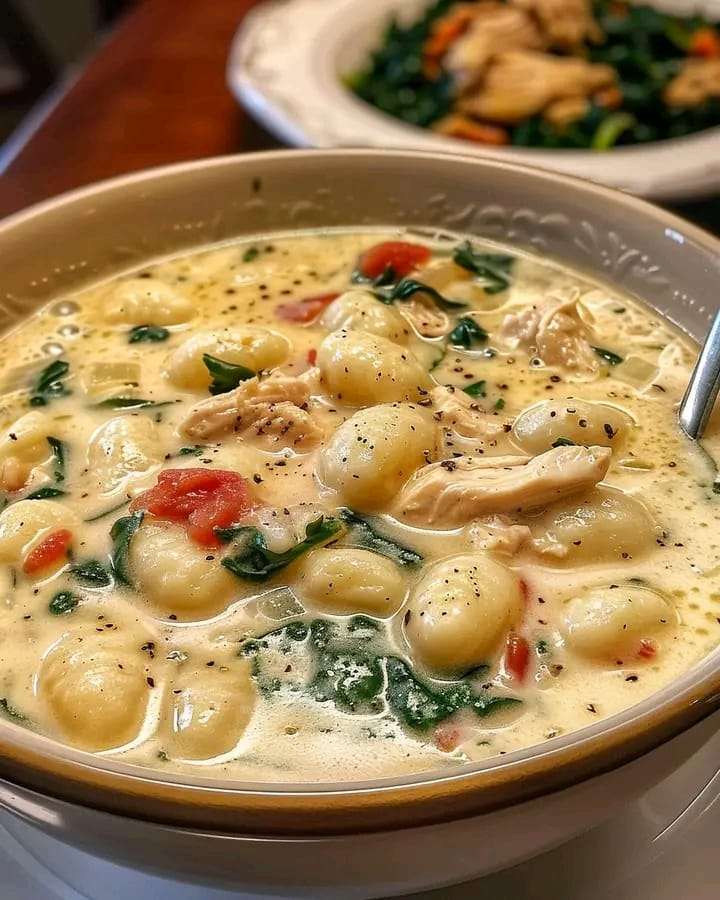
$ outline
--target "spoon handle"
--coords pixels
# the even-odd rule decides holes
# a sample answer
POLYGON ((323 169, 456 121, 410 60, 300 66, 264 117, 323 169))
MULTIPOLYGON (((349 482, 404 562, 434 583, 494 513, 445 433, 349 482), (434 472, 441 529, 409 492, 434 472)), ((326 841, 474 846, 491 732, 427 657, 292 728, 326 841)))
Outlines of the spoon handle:
POLYGON ((711 413, 720 387, 720 312, 718 312, 700 353, 679 410, 679 421, 682 428, 691 439, 697 440, 702 436, 711 413))

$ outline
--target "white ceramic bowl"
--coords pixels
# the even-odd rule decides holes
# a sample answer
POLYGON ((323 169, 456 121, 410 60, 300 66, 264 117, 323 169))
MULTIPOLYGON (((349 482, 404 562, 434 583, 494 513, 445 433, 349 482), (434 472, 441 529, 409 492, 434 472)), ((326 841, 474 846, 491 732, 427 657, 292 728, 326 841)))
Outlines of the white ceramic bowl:
MULTIPOLYGON (((651 787, 692 755, 717 727, 711 714, 720 707, 720 649, 661 691, 624 712, 567 735, 487 761, 396 779, 330 784, 274 784, 232 782, 153 771, 67 747, 11 722, 0 721, 0 804, 41 831, 112 859, 194 880, 289 897, 359 898, 396 894, 474 877, 540 852, 596 824, 651 787)), ((0 323, 9 328, 51 297, 157 257, 255 233, 332 226, 412 226, 434 232, 448 229, 508 242, 572 265, 639 297, 699 338, 716 308, 720 260, 720 241, 681 220, 630 196, 553 173, 472 157, 390 151, 310 151, 258 154, 189 163, 116 179, 37 206, 0 223, 0 323)))
MULTIPOLYGON (((405 148, 462 153, 536 165, 590 179, 654 199, 679 200, 711 195, 720 191, 720 127, 683 138, 614 149, 606 153, 587 151, 481 147, 404 123, 361 101, 342 84, 342 76, 360 69, 380 42, 382 33, 393 14, 409 21, 431 2, 428 0, 272 0, 255 7, 247 16, 232 45, 227 68, 228 84, 238 99, 272 132, 292 146, 405 148)), ((703 12, 708 18, 720 20, 720 0, 644 0, 645 4, 680 13, 703 12)))

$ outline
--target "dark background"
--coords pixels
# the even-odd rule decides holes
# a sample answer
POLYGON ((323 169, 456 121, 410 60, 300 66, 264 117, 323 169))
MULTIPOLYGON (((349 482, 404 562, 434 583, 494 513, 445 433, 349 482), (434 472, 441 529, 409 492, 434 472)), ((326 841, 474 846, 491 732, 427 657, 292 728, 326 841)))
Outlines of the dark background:
MULTIPOLYGON (((230 42, 245 13, 260 0, 0 0, 0 216, 61 192, 100 179, 151 166, 221 154, 264 149, 281 146, 238 106, 225 85, 225 68, 230 42)), ((678 212, 720 233, 720 197, 676 207, 678 212)))

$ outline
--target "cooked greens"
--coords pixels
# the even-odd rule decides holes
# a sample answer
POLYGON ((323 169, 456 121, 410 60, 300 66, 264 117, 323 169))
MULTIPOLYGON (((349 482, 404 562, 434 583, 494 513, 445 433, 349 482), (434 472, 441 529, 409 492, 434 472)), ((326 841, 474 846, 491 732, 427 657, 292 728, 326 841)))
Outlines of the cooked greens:
POLYGON ((65 380, 69 374, 70 366, 68 362, 63 360, 55 360, 43 369, 37 378, 31 391, 30 402, 31 406, 45 406, 53 400, 70 394, 70 390, 66 387, 65 380))
POLYGON ((424 557, 420 553, 385 536, 366 518, 347 508, 343 508, 338 511, 339 516, 348 526, 346 541, 350 545, 371 550, 390 559, 403 566, 414 566, 422 562, 424 557))
POLYGON ((212 378, 209 390, 211 394, 216 395, 230 391, 238 387, 241 382, 253 378, 257 373, 242 365, 229 363, 206 353, 203 356, 203 361, 212 378))

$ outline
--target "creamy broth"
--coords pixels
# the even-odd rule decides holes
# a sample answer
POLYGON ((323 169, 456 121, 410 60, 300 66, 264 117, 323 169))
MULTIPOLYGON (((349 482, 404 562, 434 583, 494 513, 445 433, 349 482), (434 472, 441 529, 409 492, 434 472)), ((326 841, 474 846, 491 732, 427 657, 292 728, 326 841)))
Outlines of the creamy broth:
POLYGON ((0 698, 4 716, 72 745, 141 765, 241 779, 317 781, 374 777, 448 767, 542 742, 625 709, 677 678, 717 645, 720 634, 719 518, 712 460, 720 450, 715 424, 700 450, 682 436, 675 417, 696 349, 674 328, 626 296, 545 261, 479 243, 370 230, 270 236, 161 261, 47 306, 0 342, 3 393, 0 444, 0 484, 6 505, 0 516, 0 698))

